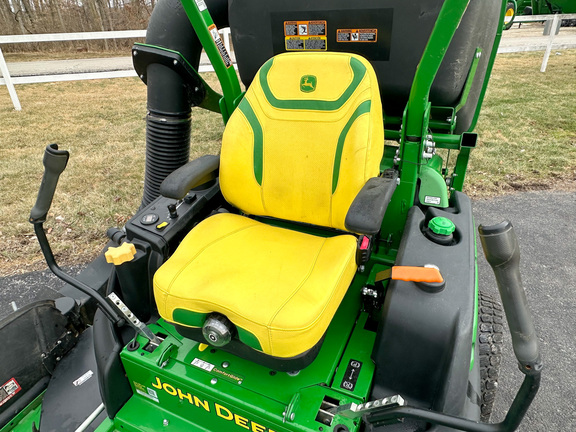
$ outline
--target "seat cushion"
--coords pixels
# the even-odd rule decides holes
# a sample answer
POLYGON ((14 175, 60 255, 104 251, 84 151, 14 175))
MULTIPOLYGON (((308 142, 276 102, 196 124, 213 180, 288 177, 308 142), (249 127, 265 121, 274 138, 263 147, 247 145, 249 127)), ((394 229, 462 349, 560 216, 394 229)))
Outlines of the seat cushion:
POLYGON ((172 257, 158 270, 154 278, 154 291, 159 313, 165 320, 189 327, 201 327, 208 314, 215 312, 223 314, 236 325, 240 341, 266 354, 287 358, 298 356, 316 345, 327 329, 354 276, 356 269, 356 238, 350 234, 325 238, 267 225, 239 215, 225 213, 210 217, 198 225, 188 234, 172 257))

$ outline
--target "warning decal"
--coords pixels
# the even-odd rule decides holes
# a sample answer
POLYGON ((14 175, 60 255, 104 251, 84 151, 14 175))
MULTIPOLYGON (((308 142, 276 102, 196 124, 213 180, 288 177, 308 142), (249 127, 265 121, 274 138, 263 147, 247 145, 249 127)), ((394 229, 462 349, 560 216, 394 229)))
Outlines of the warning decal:
POLYGON ((374 28, 372 29, 337 29, 337 42, 377 42, 377 34, 378 30, 374 28))
POLYGON ((327 50, 326 28, 327 29, 326 21, 317 20, 315 21, 284 21, 285 48, 287 51, 300 50, 304 50, 323 51, 327 50))
POLYGON ((13 397, 21 390, 20 386, 15 379, 16 378, 12 378, 0 387, 0 407, 6 403, 13 397))
POLYGON ((228 68, 233 64, 230 57, 221 38, 216 25, 211 25, 208 29, 212 37, 226 67, 228 68))
POLYGON ((284 32, 285 36, 326 36, 326 21, 284 21, 284 32))

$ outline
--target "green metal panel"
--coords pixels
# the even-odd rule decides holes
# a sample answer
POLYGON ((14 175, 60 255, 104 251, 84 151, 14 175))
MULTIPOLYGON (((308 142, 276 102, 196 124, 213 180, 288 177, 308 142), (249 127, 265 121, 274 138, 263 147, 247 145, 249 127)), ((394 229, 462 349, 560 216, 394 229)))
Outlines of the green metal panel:
POLYGON ((35 399, 24 409, 17 414, 10 422, 0 429, 0 432, 30 432, 39 428, 42 403, 44 392, 35 399))
POLYGON ((200 41, 214 68, 222 87, 223 97, 220 102, 220 108, 225 124, 239 102, 239 98, 242 93, 236 72, 221 41, 216 28, 204 1, 185 0, 181 0, 185 11, 200 41))
POLYGON ((421 185, 419 191, 419 199, 422 204, 437 207, 444 208, 448 207, 448 196, 444 178, 439 173, 432 169, 424 166, 420 173, 421 185))
POLYGON ((372 350, 376 337, 376 333, 365 329, 365 325, 369 317, 367 313, 362 313, 359 318, 356 326, 342 358, 341 364, 335 377, 332 388, 344 394, 360 398, 365 401, 364 397, 369 393, 372 385, 372 381, 375 370, 375 366, 371 358, 372 350), (354 377, 357 381, 353 390, 346 388, 345 382, 349 377, 345 376, 348 364, 354 361, 361 363, 358 376, 354 377))

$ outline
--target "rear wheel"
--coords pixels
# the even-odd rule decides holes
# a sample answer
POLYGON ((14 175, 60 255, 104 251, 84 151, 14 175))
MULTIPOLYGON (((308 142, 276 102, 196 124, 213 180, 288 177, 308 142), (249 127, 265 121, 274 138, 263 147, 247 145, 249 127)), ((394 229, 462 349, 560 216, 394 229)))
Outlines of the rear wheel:
POLYGON ((498 384, 498 378, 500 369, 501 357, 501 350, 503 339, 503 310, 501 304, 491 295, 484 292, 479 292, 478 329, 479 355, 480 366, 481 390, 481 421, 488 422, 491 416, 498 384))
POLYGON ((508 2, 506 8, 506 10, 504 18, 504 30, 508 30, 513 24, 514 19, 516 15, 516 6, 514 2, 508 2))

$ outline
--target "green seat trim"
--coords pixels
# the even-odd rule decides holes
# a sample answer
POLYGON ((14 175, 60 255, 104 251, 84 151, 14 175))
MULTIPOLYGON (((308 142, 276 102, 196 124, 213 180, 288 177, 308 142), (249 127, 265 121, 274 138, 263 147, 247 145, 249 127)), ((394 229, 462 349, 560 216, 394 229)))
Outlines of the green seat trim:
POLYGON ((259 74, 259 80, 265 96, 268 101, 273 107, 282 109, 303 110, 333 111, 341 108, 355 91, 366 74, 366 67, 358 59, 351 57, 349 62, 353 72, 353 78, 351 83, 339 98, 335 101, 319 100, 277 99, 272 92, 268 84, 268 74, 274 62, 274 58, 267 61, 262 67, 259 74))
MULTIPOLYGON (((189 327, 202 328, 206 319, 209 314, 196 312, 178 308, 173 311, 173 321, 178 324, 187 326, 189 327)), ((239 340, 246 345, 259 351, 263 351, 262 347, 257 337, 251 332, 236 325, 238 333, 239 340)))
POLYGON ((260 186, 262 185, 263 167, 263 134, 262 127, 250 104, 245 97, 241 102, 238 108, 239 108, 246 118, 253 132, 254 138, 253 149, 253 156, 254 174, 257 182, 260 186))
POLYGON ((202 327, 208 315, 207 313, 202 313, 194 312, 189 310, 177 308, 173 312, 172 317, 174 322, 191 327, 202 327))
POLYGON ((341 133, 338 140, 335 157, 334 164, 332 184, 332 193, 334 193, 337 187, 339 178, 340 167, 343 149, 345 140, 350 129, 357 118, 364 114, 369 113, 371 106, 371 100, 366 100, 359 105, 346 124, 341 133))
POLYGON ((238 326, 236 326, 238 332, 238 336, 241 342, 250 347, 259 351, 263 351, 262 347, 257 337, 252 333, 238 326))

